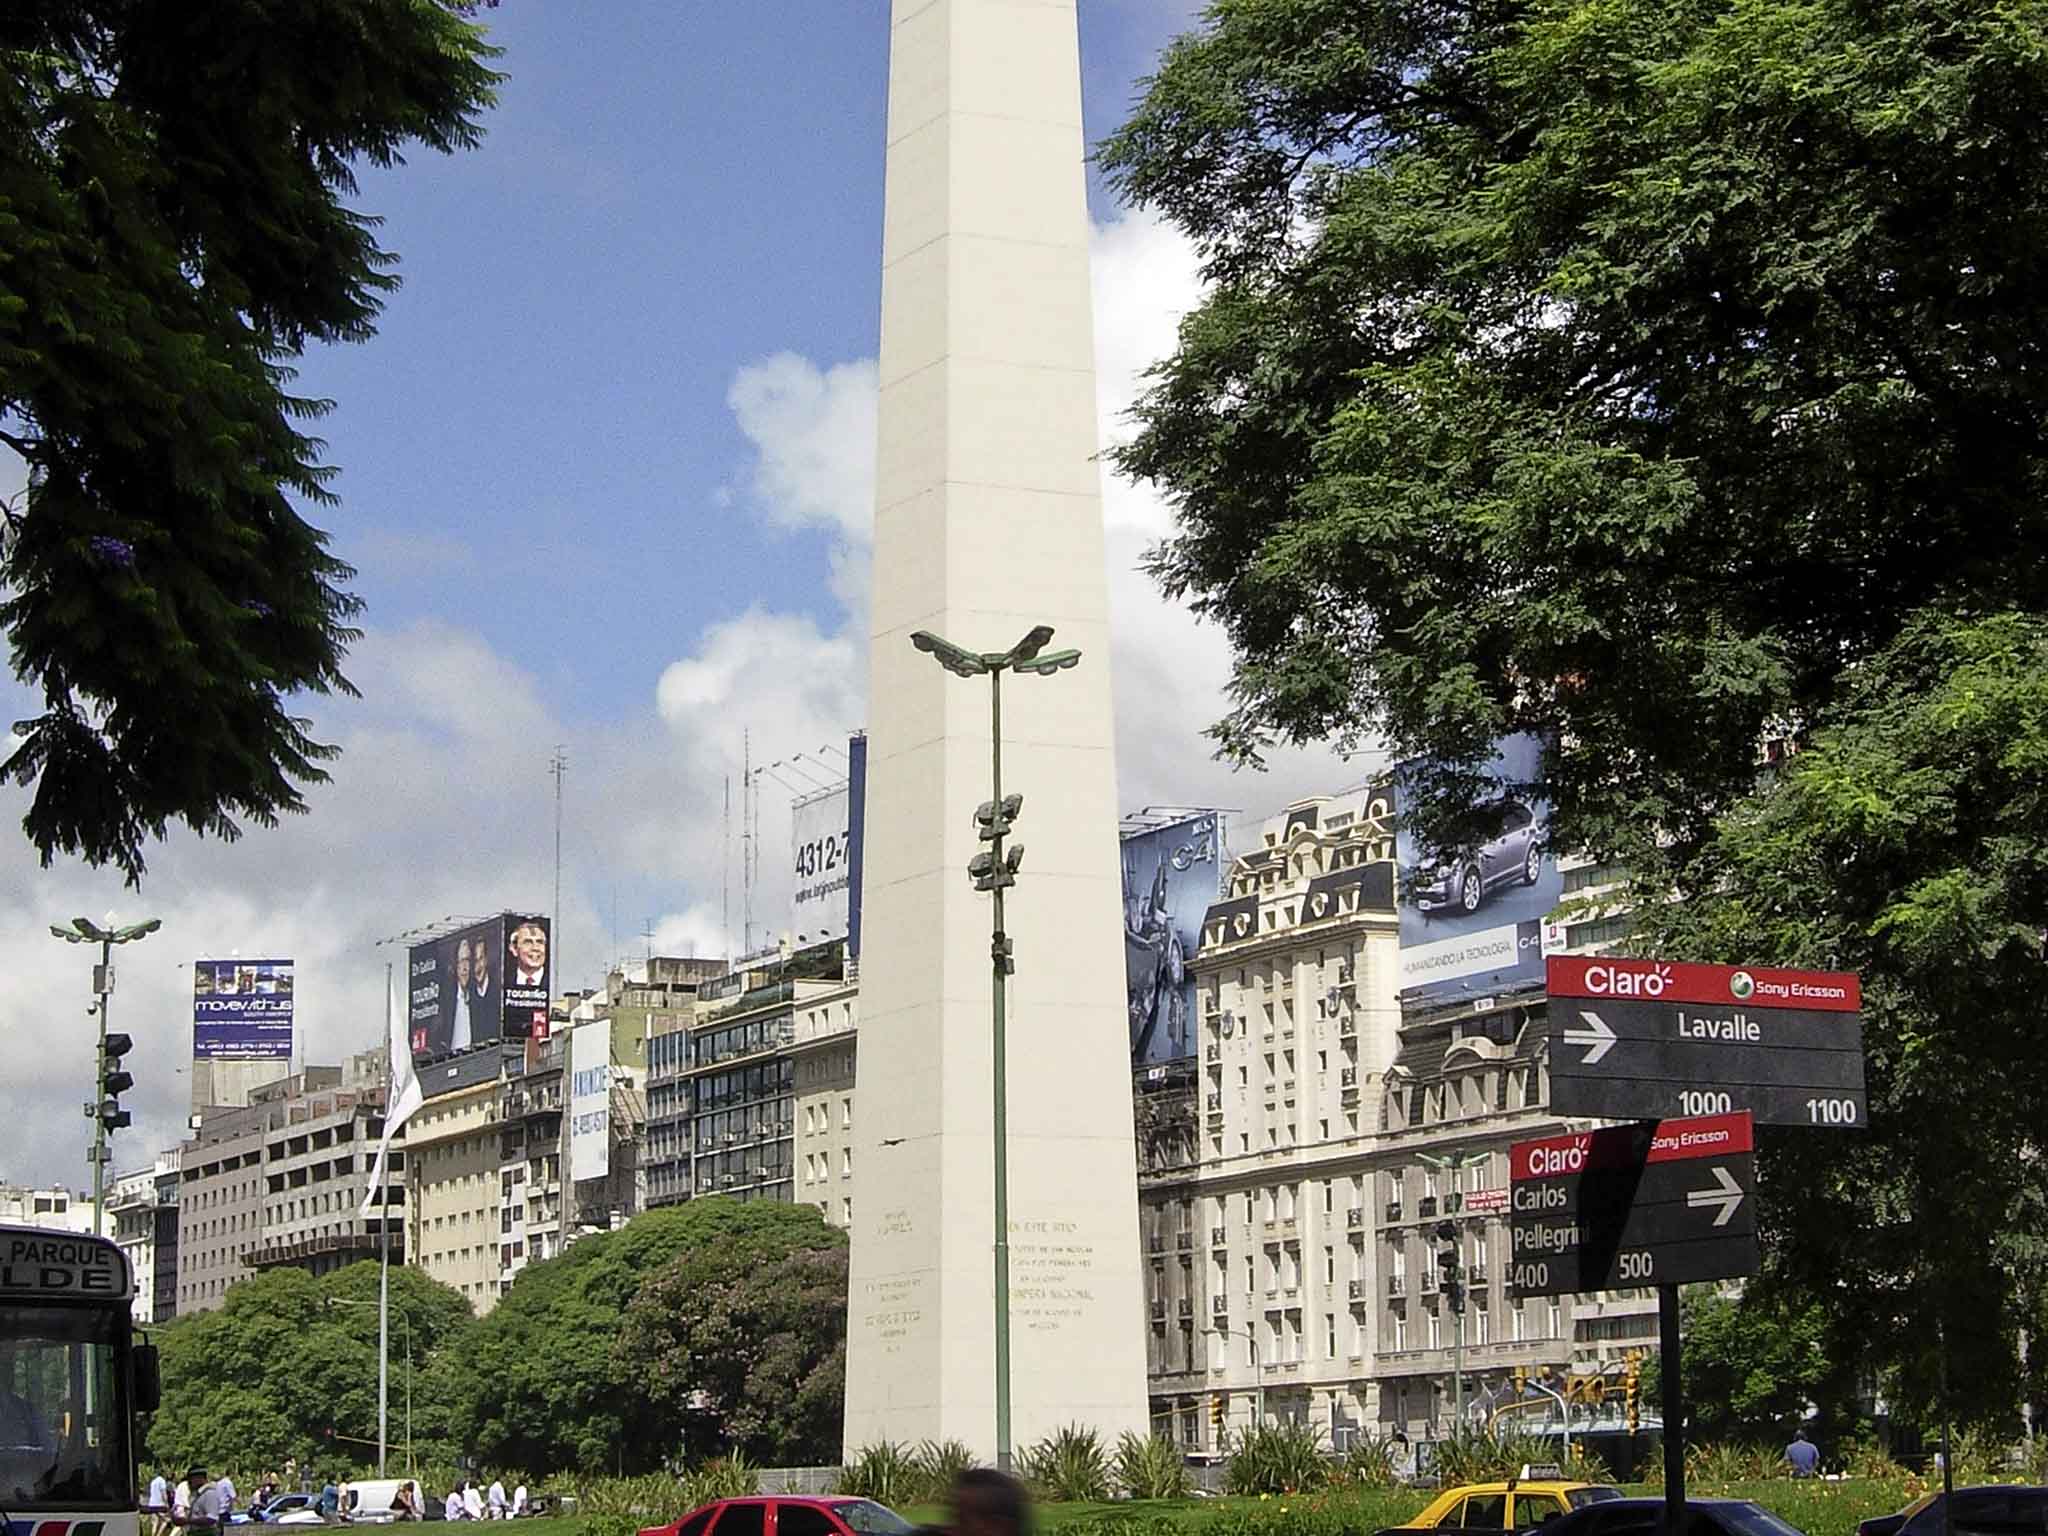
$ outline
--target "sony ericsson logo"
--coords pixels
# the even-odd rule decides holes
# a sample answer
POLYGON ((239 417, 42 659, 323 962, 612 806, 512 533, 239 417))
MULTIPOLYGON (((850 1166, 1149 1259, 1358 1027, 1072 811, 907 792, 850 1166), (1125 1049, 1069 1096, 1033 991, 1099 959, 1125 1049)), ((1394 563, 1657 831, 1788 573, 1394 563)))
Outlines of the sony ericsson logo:
POLYGON ((1752 975, 1746 971, 1738 970, 1729 979, 1729 989, 1732 997, 1738 1001, 1748 1001, 1756 992, 1756 982, 1752 975))

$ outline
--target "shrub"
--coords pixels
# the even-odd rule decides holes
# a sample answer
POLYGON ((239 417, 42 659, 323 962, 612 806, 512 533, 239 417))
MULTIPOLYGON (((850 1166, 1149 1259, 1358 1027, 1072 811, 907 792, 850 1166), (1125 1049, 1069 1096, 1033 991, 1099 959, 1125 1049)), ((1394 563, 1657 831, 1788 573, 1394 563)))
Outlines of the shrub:
POLYGON ((1354 1435, 1351 1445, 1337 1472, 1337 1478, 1350 1487, 1370 1490, 1382 1490, 1394 1487, 1398 1482, 1400 1457, 1390 1436, 1383 1436, 1367 1431, 1354 1435))
POLYGON ((852 1463, 842 1468, 836 1490, 843 1495, 867 1498, 891 1506, 914 1503, 921 1490, 922 1475, 913 1456, 901 1444, 885 1441, 861 1447, 852 1463))
POLYGON ((717 1499, 749 1496, 759 1492, 759 1470, 740 1451, 734 1450, 729 1455, 706 1462, 683 1479, 687 1507, 693 1507, 717 1499))
POLYGON ((1787 1470, 1783 1457, 1757 1446, 1730 1442, 1717 1442, 1689 1447, 1686 1456, 1686 1472, 1688 1483, 1719 1488, 1735 1483, 1761 1480, 1782 1474, 1787 1470))
POLYGON ((1231 1453, 1226 1469, 1226 1491, 1237 1495, 1281 1494, 1320 1487, 1327 1481, 1330 1467, 1323 1453, 1320 1431, 1311 1425, 1285 1422, 1252 1428, 1241 1435, 1231 1453))
POLYGON ((1613 1471, 1598 1453, 1575 1441, 1561 1466, 1562 1476, 1568 1480, 1593 1483, 1612 1483, 1614 1479, 1613 1471))
POLYGON ((1502 1480, 1519 1471, 1523 1464, 1551 1462, 1556 1454, 1549 1441, 1520 1431, 1497 1435, 1486 1430, 1464 1427, 1436 1444, 1430 1468, 1436 1473, 1442 1486, 1447 1488, 1472 1483, 1502 1480))
POLYGON ((910 1502, 935 1503, 946 1501, 961 1474, 979 1464, 971 1450, 957 1439, 940 1442, 926 1440, 919 1445, 913 1459, 920 1485, 910 1502))
POLYGON ((1128 1498, 1143 1500, 1186 1498, 1190 1491, 1190 1479, 1180 1446, 1170 1439, 1156 1435, 1142 1437, 1127 1430, 1119 1439, 1114 1466, 1116 1481, 1128 1498))
POLYGON ((1070 1423, 1026 1450, 1022 1462, 1025 1479, 1039 1498, 1052 1502, 1096 1501, 1108 1498, 1110 1491, 1109 1465, 1098 1433, 1092 1428, 1070 1423))

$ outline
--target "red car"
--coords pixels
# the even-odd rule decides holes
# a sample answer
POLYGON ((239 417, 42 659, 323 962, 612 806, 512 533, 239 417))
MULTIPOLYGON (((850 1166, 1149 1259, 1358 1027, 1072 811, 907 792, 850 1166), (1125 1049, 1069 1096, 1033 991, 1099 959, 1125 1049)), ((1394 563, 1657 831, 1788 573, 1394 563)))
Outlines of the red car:
POLYGON ((916 1529, 889 1508, 868 1499, 838 1496, 765 1495, 758 1497, 719 1500, 693 1511, 673 1523, 642 1529, 638 1536, 911 1536, 916 1529))

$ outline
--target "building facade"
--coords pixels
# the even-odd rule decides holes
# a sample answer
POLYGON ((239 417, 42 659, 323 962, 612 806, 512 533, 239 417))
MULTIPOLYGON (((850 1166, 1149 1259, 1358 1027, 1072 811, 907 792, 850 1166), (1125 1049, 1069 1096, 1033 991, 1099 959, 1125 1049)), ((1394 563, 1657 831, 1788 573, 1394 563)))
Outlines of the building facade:
POLYGON ((524 1043, 493 1044, 424 1068, 421 1077, 425 1098, 405 1126, 409 1202, 407 1252, 425 1273, 457 1290, 480 1316, 492 1309, 503 1288, 501 1240, 512 1207, 503 1199, 505 1151, 505 1082, 511 1063, 524 1059, 524 1043))
MULTIPOLYGON (((1232 861, 1227 895, 1210 908, 1194 961, 1200 1021, 1199 1059, 1179 1069, 1139 1071, 1136 1087, 1153 1429, 1200 1451, 1265 1417, 1315 1424, 1339 1447, 1360 1431, 1424 1440, 1450 1431, 1461 1378, 1467 1415, 1482 1421, 1507 1403, 1516 1369, 1552 1374, 1617 1367, 1623 1349, 1655 1341, 1655 1295, 1632 1293, 1515 1302, 1506 1296, 1508 1146, 1564 1128, 1549 1112, 1543 998, 1469 999, 1432 1013, 1402 1012, 1390 794, 1380 785, 1342 796, 1302 801, 1263 825, 1258 846, 1232 861), (1469 1286, 1462 1315, 1445 1301, 1438 1255, 1457 1249, 1469 1286)), ((1581 935, 1589 943, 1611 941, 1604 927, 1581 935)))
POLYGON ((76 1194, 61 1187, 37 1187, 21 1185, 0 1185, 0 1223, 45 1228, 76 1233, 87 1233, 94 1229, 90 1194, 76 1194))
POLYGON ((176 1314, 176 1286, 178 1162, 175 1152, 160 1155, 153 1165, 114 1177, 107 1193, 107 1230, 124 1252, 131 1267, 136 1291, 131 1315, 137 1324, 164 1323, 176 1314))

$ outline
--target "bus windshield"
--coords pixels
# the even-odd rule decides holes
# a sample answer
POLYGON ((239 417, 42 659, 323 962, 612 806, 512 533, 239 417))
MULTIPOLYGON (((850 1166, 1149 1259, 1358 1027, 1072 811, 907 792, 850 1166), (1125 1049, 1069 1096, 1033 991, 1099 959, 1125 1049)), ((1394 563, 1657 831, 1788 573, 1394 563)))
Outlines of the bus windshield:
POLYGON ((134 1499, 128 1432, 130 1416, 120 1348, 127 1328, 127 1304, 29 1304, 0 1302, 0 1508, 12 1515, 43 1509, 133 1509, 134 1499))

